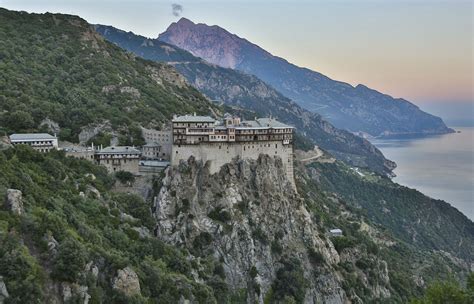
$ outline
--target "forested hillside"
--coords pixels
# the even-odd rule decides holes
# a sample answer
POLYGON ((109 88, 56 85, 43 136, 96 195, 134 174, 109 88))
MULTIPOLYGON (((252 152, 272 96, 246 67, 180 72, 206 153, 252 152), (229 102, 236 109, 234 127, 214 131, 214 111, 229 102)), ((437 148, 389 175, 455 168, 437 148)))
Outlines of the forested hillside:
POLYGON ((138 124, 159 126, 161 122, 168 121, 174 113, 209 113, 212 106, 198 91, 186 84, 184 79, 170 66, 140 59, 123 51, 98 35, 88 23, 76 16, 53 14, 28 14, 24 12, 14 12, 0 9, 0 96, 0 128, 5 132, 39 130, 44 119, 49 118, 60 125, 60 138, 72 141, 77 141, 82 128, 92 123, 103 123, 108 120, 114 129, 134 127, 138 124))
POLYGON ((161 303, 176 303, 180 294, 186 295, 193 294, 199 303, 212 303, 219 294, 219 286, 224 285, 219 274, 220 263, 210 256, 198 262, 190 260, 187 253, 169 245, 152 236, 155 222, 150 211, 151 205, 138 196, 110 192, 115 179, 108 175, 105 169, 89 162, 66 157, 59 151, 45 156, 28 148, 20 146, 0 153, 0 197, 5 198, 8 187, 22 191, 22 207, 14 212, 2 204, 0 208, 0 277, 5 283, 10 296, 7 303, 61 303, 64 299, 72 303, 84 300, 87 294, 91 303, 145 303, 145 298, 159 298, 161 303), (128 267, 138 274, 139 282, 138 290, 115 288, 113 283, 118 271, 128 267), (208 284, 195 282, 192 273, 197 271, 211 284, 217 285, 215 292, 208 284), (73 298, 67 299, 68 290, 72 290, 73 298))

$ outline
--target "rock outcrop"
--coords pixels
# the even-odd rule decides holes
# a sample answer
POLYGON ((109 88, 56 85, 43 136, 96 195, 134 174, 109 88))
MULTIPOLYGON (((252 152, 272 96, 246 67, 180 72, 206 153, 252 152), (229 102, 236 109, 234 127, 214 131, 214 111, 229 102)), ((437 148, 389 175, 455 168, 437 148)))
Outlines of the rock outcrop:
POLYGON ((7 299, 9 296, 9 294, 6 286, 2 276, 0 276, 0 304, 3 304, 6 298, 7 299))
POLYGON ((211 254, 222 261, 227 283, 235 290, 246 289, 248 303, 262 303, 265 296, 278 278, 278 270, 284 268, 295 258, 299 259, 306 284, 304 299, 306 303, 322 302, 331 303, 345 303, 346 297, 335 271, 329 271, 340 259, 332 244, 322 233, 318 233, 318 226, 314 223, 305 207, 304 202, 292 188, 286 179, 281 161, 266 155, 262 155, 256 160, 236 160, 222 167, 220 171, 213 175, 209 174, 208 166, 191 158, 187 163, 182 162, 178 168, 172 167, 167 169, 162 188, 155 202, 155 215, 158 222, 157 235, 168 242, 187 248, 196 255, 202 253, 211 254))
POLYGON ((56 134, 60 134, 58 133, 62 130, 61 129, 58 123, 48 118, 46 118, 41 121, 39 126, 41 127, 44 126, 48 129, 48 131, 53 133, 56 134))
POLYGON ((7 190, 6 199, 6 207, 13 213, 17 215, 22 215, 24 212, 24 210, 22 198, 22 193, 20 190, 14 189, 9 189, 7 190))
POLYGON ((129 267, 124 267, 126 268, 118 270, 117 275, 114 280, 113 284, 113 288, 119 290, 128 296, 132 296, 140 293, 140 285, 138 276, 133 269, 129 267))
POLYGON ((63 303, 68 303, 73 299, 78 302, 74 303, 88 304, 91 297, 88 293, 88 287, 74 283, 69 283, 63 282, 61 285, 62 295, 63 299, 63 303))

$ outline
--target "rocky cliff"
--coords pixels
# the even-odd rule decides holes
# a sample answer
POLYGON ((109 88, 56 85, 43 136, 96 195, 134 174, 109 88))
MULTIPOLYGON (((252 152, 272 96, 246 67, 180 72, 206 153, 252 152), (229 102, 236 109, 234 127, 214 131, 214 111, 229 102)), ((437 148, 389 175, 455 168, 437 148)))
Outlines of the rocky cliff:
POLYGON ((367 290, 368 298, 381 299, 391 297, 391 290, 386 262, 374 255, 368 254, 362 243, 339 254, 322 226, 314 221, 315 217, 307 208, 309 202, 294 191, 285 176, 281 161, 262 154, 258 160, 236 160, 222 167, 218 174, 210 175, 207 165, 192 159, 181 163, 179 167, 171 167, 167 169, 161 190, 155 201, 154 212, 158 224, 156 235, 168 243, 188 249, 197 260, 210 255, 222 262, 225 279, 234 293, 241 293, 241 299, 249 303, 275 301, 292 298, 298 302, 311 303, 344 303, 357 300, 358 296, 349 286, 339 269, 341 263, 352 265, 360 259, 369 259, 371 264, 378 270, 375 281, 367 281, 368 276, 361 271, 360 276, 366 280, 362 284, 367 290))
POLYGON ((248 303, 256 301, 263 304, 263 298, 271 288, 280 268, 291 259, 297 259, 308 288, 304 296, 306 303, 321 302, 344 303, 346 296, 341 287, 340 279, 334 273, 315 278, 312 271, 323 271, 339 261, 339 257, 333 246, 317 233, 318 227, 311 219, 301 198, 293 190, 285 176, 281 162, 263 155, 256 161, 236 161, 225 166, 215 175, 210 175, 206 166, 191 159, 188 163, 182 163, 179 168, 171 168, 167 171, 162 190, 157 198, 155 215, 158 223, 158 237, 176 245, 183 246, 194 252, 199 256, 205 253, 213 255, 222 261, 226 279, 235 290, 246 289, 248 303), (318 252, 327 265, 322 262, 320 266, 314 267, 311 263, 308 252, 318 252))
POLYGON ((326 119, 337 127, 374 136, 383 136, 397 134, 435 134, 452 132, 439 117, 434 116, 422 111, 415 105, 404 99, 397 99, 360 85, 354 87, 346 83, 333 80, 323 74, 304 68, 298 67, 281 58, 274 56, 260 47, 217 26, 209 26, 205 24, 195 24, 187 19, 183 18, 176 23, 172 23, 166 31, 159 36, 160 40, 177 46, 213 64, 242 71, 256 76, 270 85, 284 95, 308 110, 319 113, 326 119))

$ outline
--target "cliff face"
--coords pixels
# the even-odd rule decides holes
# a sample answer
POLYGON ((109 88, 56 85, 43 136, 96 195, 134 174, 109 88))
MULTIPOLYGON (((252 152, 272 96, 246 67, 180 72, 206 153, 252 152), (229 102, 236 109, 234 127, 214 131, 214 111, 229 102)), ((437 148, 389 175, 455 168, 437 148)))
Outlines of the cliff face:
POLYGON ((374 136, 383 136, 395 134, 434 134, 452 132, 439 117, 434 116, 422 111, 415 105, 406 100, 394 98, 361 85, 354 87, 349 84, 331 79, 323 74, 304 68, 298 67, 281 58, 274 56, 260 47, 217 26, 209 26, 205 24, 196 24, 184 18, 179 21, 171 24, 167 30, 159 36, 159 40, 175 45, 213 64, 242 71, 256 76, 270 85, 285 96, 291 99, 308 110, 319 113, 336 127, 346 129, 352 132, 361 132, 374 136))
POLYGON ((181 163, 180 168, 168 168, 161 191, 155 202, 155 214, 158 224, 158 237, 176 245, 184 246, 198 256, 205 254, 211 254, 222 261, 227 282, 234 290, 247 289, 247 302, 262 302, 276 278, 278 269, 296 258, 308 287, 304 298, 307 303, 319 302, 342 303, 346 300, 346 296, 340 285, 340 280, 333 272, 317 277, 312 273, 329 269, 339 261, 339 256, 330 242, 322 235, 318 234, 318 227, 312 220, 301 199, 286 179, 281 161, 262 155, 255 161, 235 161, 222 167, 219 173, 211 176, 206 166, 192 159, 187 163, 181 163), (318 252, 326 262, 316 266, 310 260, 308 252, 318 252))
MULTIPOLYGON (((155 199, 154 212, 157 222, 157 236, 171 244, 188 249, 197 260, 210 255, 222 262, 226 282, 235 293, 243 293, 242 298, 251 303, 269 300, 277 301, 291 296, 299 302, 310 303, 345 303, 359 298, 346 285, 343 289, 344 279, 338 270, 340 263, 353 263, 362 257, 368 258, 364 249, 356 248, 346 251, 340 256, 322 227, 316 223, 306 207, 308 202, 295 192, 286 178, 281 160, 261 154, 258 160, 236 160, 223 166, 217 174, 210 175, 207 166, 191 158, 177 167, 168 167, 159 196, 155 199), (346 289, 350 291, 351 295, 346 295, 346 289)), ((365 280, 364 285, 370 297, 382 299, 391 296, 387 263, 374 256, 368 257, 378 270, 375 281, 368 282, 366 276, 361 273, 365 280)))

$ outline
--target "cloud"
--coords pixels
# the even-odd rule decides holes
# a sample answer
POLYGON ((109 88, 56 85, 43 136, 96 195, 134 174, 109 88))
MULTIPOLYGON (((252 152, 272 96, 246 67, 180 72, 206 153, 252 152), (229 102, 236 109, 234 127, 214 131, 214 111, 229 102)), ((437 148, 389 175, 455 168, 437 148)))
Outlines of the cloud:
POLYGON ((179 4, 173 3, 172 6, 172 13, 175 17, 179 17, 183 11, 183 6, 179 4))

